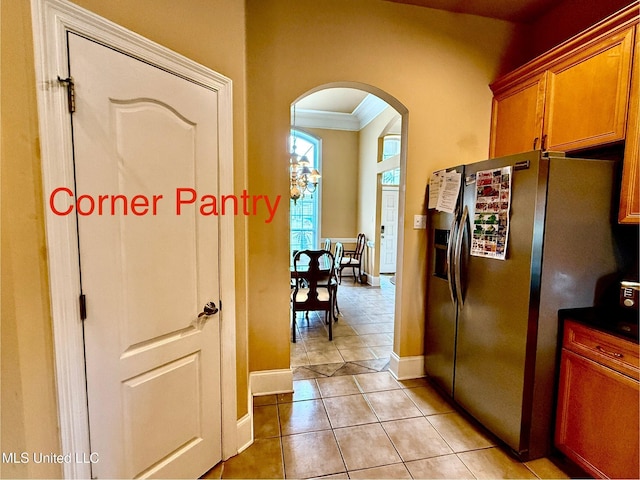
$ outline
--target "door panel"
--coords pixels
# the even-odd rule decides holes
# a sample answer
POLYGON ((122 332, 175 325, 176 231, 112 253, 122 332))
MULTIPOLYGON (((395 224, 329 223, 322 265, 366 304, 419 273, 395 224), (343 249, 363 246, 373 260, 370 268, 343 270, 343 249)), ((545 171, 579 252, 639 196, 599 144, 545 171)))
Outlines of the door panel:
POLYGON ((453 267, 449 264, 448 253, 449 243, 455 243, 455 215, 431 210, 429 217, 429 263, 426 313, 425 326, 425 370, 429 377, 439 385, 447 395, 452 396, 453 392, 457 320, 457 304, 455 300, 455 294, 450 288, 448 277, 448 270, 453 267))
POLYGON ((546 82, 546 75, 542 74, 534 77, 505 91, 495 92, 492 107, 492 123, 490 145, 490 157, 493 158, 523 152, 541 147, 542 126, 544 111, 544 94, 546 82))
POLYGON ((130 215, 123 217, 120 223, 122 253, 126 261, 123 272, 122 294, 126 301, 124 311, 127 317, 122 317, 123 347, 127 348, 157 337, 181 330, 192 306, 197 304, 197 283, 196 252, 194 248, 183 249, 180 255, 163 256, 163 252, 179 248, 182 242, 196 246, 196 219, 193 211, 178 215, 172 215, 173 205, 161 203, 171 199, 171 189, 178 185, 191 185, 195 176, 196 159, 194 150, 195 126, 176 115, 168 106, 144 100, 123 104, 112 101, 111 106, 117 152, 120 162, 117 183, 111 187, 131 199, 147 186, 151 192, 167 192, 157 203, 159 217, 154 218, 151 212, 139 217, 130 215), (164 170, 156 171, 159 161, 167 162, 184 156, 183 167, 168 179, 164 174, 164 170), (157 285, 172 285, 175 277, 185 279, 173 288, 168 290, 159 298, 157 294, 157 285), (154 282, 140 282, 138 276, 142 272, 154 272, 154 282), (131 318, 154 318, 153 322, 131 321, 131 318), (154 242, 135 240, 146 238, 153 231, 154 242), (163 257, 163 269, 156 268, 158 257, 163 257), (148 145, 154 145, 153 151, 149 152, 148 145), (175 217, 162 220, 167 214, 175 217), (157 172, 150 179, 149 172, 157 172))
POLYGON ((447 395, 453 396, 454 367, 456 344, 457 314, 457 304, 452 296, 446 276, 446 271, 438 273, 437 269, 447 269, 451 268, 447 261, 437 257, 446 255, 446 245, 434 246, 434 241, 436 229, 451 242, 455 241, 455 235, 451 228, 454 216, 443 212, 431 212, 429 219, 430 251, 427 298, 425 326, 425 370, 430 379, 437 383, 447 395))
MULTIPOLYGON (((530 168, 513 172, 510 224, 506 260, 469 256, 466 262, 466 278, 465 301, 459 312, 454 399, 491 431, 507 442, 514 450, 519 451, 525 378, 525 366, 529 328, 530 298, 532 286, 533 245, 538 183, 539 152, 512 156, 508 160, 497 159, 470 165, 465 168, 466 177, 475 172, 512 165, 519 161, 530 160, 530 168)), ((475 203, 475 183, 465 186, 464 203, 470 213, 472 226, 475 203)))
POLYGON ((202 406, 199 400, 200 379, 199 371, 201 367, 199 355, 193 354, 128 379, 124 383, 124 418, 135 418, 139 421, 126 423, 125 437, 130 453, 131 471, 138 472, 144 471, 148 466, 154 464, 158 458, 164 458, 182 446, 190 447, 192 443, 200 441, 201 433, 199 426, 201 422, 200 415, 202 406), (149 435, 148 426, 160 421, 165 428, 155 431, 153 435, 149 435), (149 409, 149 405, 154 405, 153 410, 149 409))
MULTIPOLYGON (((199 194, 217 196, 217 92, 208 89, 71 33, 69 37, 70 72, 76 83, 76 109, 73 120, 82 291, 87 296, 87 318, 84 323, 91 450, 98 453, 100 461, 92 466, 92 475, 100 478, 169 477, 194 479, 221 460, 220 345, 218 316, 197 316, 206 302, 218 300, 218 217, 200 215, 197 202, 177 206, 178 189, 191 189, 199 194)), ((191 199, 191 190, 182 196, 191 199)))
POLYGON ((636 478, 639 472, 638 449, 638 438, 639 416, 638 411, 639 385, 638 381, 573 352, 563 349, 560 370, 557 419, 555 435, 556 446, 583 469, 595 478, 636 478), (621 416, 620 405, 629 406, 621 416))
MULTIPOLYGON (((452 397, 455 380, 454 372, 455 364, 457 327, 457 304, 452 257, 456 241, 463 192, 461 190, 456 205, 455 213, 451 214, 433 209, 429 209, 428 222, 429 242, 427 284, 427 296, 425 326, 425 370, 428 375, 448 396, 452 397)), ((457 166, 454 170, 464 178, 464 166, 457 166)))
POLYGON ((552 151, 566 151, 600 145, 624 139, 631 69, 634 31, 630 28, 594 44, 552 67, 549 72, 544 125, 544 129, 548 137, 547 148, 552 151))

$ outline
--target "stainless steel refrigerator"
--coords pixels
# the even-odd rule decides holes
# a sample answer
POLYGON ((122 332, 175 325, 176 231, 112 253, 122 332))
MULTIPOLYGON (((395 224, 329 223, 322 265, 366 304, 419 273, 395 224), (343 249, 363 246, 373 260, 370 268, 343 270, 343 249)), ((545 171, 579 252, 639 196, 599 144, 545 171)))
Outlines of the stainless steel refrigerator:
POLYGON ((455 168, 464 175, 455 215, 430 210, 429 231, 431 235, 425 333, 425 370, 434 382, 461 407, 503 442, 524 461, 548 455, 551 446, 559 309, 594 305, 597 300, 601 283, 618 270, 615 242, 612 231, 612 203, 616 174, 616 162, 547 156, 535 151, 491 160, 455 168), (469 255, 477 190, 476 173, 511 166, 510 208, 505 260, 469 255))

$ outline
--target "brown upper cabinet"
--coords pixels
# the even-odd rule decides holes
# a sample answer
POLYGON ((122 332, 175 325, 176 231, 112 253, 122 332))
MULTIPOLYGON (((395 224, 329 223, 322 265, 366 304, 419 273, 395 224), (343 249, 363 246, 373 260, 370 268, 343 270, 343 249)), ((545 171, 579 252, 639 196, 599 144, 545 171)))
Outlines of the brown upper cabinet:
POLYGON ((512 85, 508 85, 499 91, 494 91, 492 114, 491 143, 491 150, 490 154, 492 158, 541 148, 541 141, 543 125, 545 89, 547 76, 545 72, 512 85))
POLYGON ((597 25, 497 80, 490 86, 494 94, 492 112, 490 155, 496 157, 540 148, 548 150, 569 151, 608 144, 625 139, 635 33, 634 25, 638 20, 637 8, 633 11, 625 10, 619 15, 597 25))
POLYGON ((634 28, 628 28, 578 50, 574 55, 551 66, 547 73, 547 84, 545 94, 545 111, 542 136, 546 137, 545 148, 556 151, 568 151, 601 145, 624 140, 628 106, 634 33, 634 28))
POLYGON ((640 104, 640 27, 636 27, 636 45, 635 49, 631 91, 623 167, 619 214, 618 221, 623 224, 640 224, 640 104))

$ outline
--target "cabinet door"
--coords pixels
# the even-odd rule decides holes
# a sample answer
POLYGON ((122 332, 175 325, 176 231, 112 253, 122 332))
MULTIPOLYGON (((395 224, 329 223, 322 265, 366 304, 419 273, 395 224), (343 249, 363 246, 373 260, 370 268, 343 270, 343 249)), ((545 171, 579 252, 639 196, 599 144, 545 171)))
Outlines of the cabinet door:
POLYGON ((638 436, 639 426, 639 385, 637 381, 563 348, 562 354, 555 437, 556 446, 588 473, 598 478, 639 478, 640 472, 638 452, 639 446, 638 436))
POLYGON ((636 42, 629 109, 622 180, 619 216, 619 222, 625 224, 640 224, 640 218, 640 104, 640 33, 636 26, 636 42))
POLYGON ((606 144, 624 139, 629 92, 634 29, 628 28, 586 46, 550 68, 547 83, 544 129, 547 149, 565 151, 606 144))
POLYGON ((542 124, 544 109, 544 93, 546 74, 543 73, 495 94, 492 106, 492 116, 490 154, 490 158, 524 152, 539 148, 541 144, 542 124))

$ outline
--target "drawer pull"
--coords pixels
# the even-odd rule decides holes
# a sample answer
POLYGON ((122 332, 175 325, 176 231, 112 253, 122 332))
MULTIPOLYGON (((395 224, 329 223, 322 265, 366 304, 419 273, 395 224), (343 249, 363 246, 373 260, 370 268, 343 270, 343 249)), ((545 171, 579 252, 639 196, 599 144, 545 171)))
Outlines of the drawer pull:
POLYGON ((613 357, 616 358, 622 358, 623 356, 623 354, 614 352, 611 352, 606 350, 599 345, 595 347, 600 352, 613 357))

